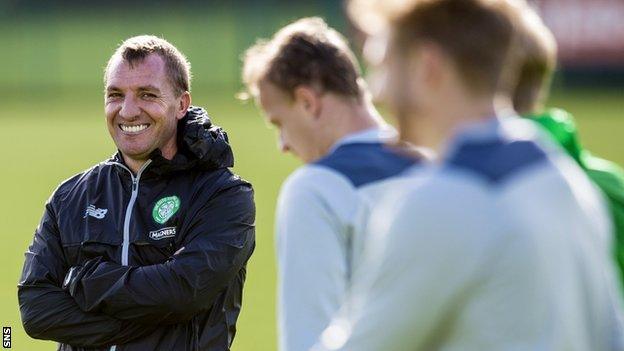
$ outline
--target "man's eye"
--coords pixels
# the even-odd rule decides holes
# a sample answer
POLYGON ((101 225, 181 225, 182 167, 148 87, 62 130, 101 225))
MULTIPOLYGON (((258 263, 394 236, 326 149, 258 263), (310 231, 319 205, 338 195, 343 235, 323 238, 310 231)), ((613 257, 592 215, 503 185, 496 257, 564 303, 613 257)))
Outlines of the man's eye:
POLYGON ((111 99, 118 98, 122 96, 120 93, 108 93, 107 96, 107 98, 111 99))
POLYGON ((151 93, 142 93, 141 96, 143 98, 148 98, 150 99, 158 97, 155 94, 151 93))

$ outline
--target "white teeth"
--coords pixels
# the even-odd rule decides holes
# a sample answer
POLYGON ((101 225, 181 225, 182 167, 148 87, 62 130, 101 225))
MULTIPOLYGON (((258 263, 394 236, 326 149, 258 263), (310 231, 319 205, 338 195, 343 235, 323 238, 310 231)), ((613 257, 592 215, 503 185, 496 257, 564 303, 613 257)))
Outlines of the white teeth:
POLYGON ((125 125, 121 124, 120 126, 123 131, 128 132, 132 132, 134 133, 139 132, 145 129, 149 126, 148 124, 134 125, 125 125))

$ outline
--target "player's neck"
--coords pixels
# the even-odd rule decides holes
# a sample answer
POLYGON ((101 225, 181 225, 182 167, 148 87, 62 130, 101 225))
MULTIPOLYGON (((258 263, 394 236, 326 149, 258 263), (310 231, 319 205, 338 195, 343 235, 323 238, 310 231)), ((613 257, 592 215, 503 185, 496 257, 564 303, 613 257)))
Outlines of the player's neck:
POLYGON ((400 127, 402 139, 416 145, 427 147, 432 149, 439 155, 443 155, 447 150, 448 144, 457 133, 469 125, 483 121, 497 116, 499 110, 494 98, 490 97, 489 98, 469 99, 459 104, 452 104, 442 105, 434 111, 428 111, 423 116, 419 116, 415 118, 408 118, 400 127))
POLYGON ((386 124, 372 104, 367 101, 353 102, 338 101, 327 109, 332 114, 327 116, 327 127, 324 132, 327 136, 327 141, 328 149, 340 140, 349 135, 369 129, 376 128, 380 128, 386 124))
POLYGON ((358 101, 344 98, 331 94, 326 94, 323 98, 323 102, 320 127, 318 131, 319 138, 316 143, 318 156, 321 157, 329 153, 336 144, 346 136, 372 128, 380 128, 386 124, 370 102, 369 104, 366 100, 358 101))

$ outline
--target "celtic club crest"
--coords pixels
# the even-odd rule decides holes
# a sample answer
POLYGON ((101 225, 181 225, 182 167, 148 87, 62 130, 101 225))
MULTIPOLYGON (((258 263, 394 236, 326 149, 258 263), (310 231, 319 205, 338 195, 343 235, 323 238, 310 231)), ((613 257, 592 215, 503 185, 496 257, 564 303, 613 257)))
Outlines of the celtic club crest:
POLYGON ((162 224, 168 220, 179 210, 180 204, 180 199, 176 196, 170 196, 161 199, 157 201, 154 207, 152 212, 153 218, 157 223, 162 224))

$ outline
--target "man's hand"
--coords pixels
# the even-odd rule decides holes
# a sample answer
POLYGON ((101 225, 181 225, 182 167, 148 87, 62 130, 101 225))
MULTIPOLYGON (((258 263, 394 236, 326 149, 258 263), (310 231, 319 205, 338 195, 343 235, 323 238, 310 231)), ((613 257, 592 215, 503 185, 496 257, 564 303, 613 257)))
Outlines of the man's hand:
POLYGON ((85 275, 92 273, 103 260, 102 256, 91 259, 80 265, 74 266, 69 269, 63 281, 62 288, 66 291, 74 298, 77 285, 85 275))

